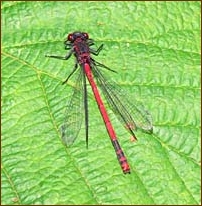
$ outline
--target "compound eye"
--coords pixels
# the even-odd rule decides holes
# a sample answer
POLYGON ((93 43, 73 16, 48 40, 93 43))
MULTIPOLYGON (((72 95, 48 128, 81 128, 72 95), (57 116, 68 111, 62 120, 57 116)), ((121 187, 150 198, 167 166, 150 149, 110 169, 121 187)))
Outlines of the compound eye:
POLYGON ((67 36, 68 41, 72 42, 74 39, 73 34, 72 33, 67 36))
POLYGON ((84 37, 87 39, 89 39, 89 35, 87 33, 83 33, 84 37))

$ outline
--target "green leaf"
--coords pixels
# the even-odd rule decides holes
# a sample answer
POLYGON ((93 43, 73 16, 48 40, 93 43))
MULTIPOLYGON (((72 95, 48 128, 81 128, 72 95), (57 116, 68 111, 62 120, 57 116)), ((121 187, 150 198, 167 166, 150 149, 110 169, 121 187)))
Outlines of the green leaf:
POLYGON ((141 204, 200 204, 200 188, 201 184, 200 173, 200 92, 200 2, 53 2, 10 2, 2 2, 2 174, 2 204, 141 204), (133 98, 141 101, 151 113, 153 118, 154 131, 152 135, 137 132, 138 141, 134 143, 129 141, 130 137, 127 132, 112 114, 112 121, 121 145, 127 157, 131 167, 131 175, 124 175, 117 161, 114 151, 91 92, 89 98, 90 125, 89 144, 89 150, 85 146, 85 130, 83 124, 78 138, 72 147, 66 148, 62 143, 58 126, 63 122, 66 103, 70 97, 74 82, 72 78, 65 86, 61 85, 73 68, 74 64, 74 57, 67 61, 45 58, 45 54, 53 54, 65 56, 66 52, 63 43, 68 33, 74 31, 86 31, 95 41, 97 46, 104 44, 104 49, 96 59, 119 73, 117 74, 105 71, 108 76, 119 84, 133 98))

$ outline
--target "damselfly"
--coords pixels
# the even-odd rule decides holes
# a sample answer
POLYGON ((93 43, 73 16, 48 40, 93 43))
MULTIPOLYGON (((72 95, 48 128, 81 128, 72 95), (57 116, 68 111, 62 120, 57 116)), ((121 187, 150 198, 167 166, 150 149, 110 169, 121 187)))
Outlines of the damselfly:
POLYGON ((82 123, 83 115, 84 114, 86 133, 86 143, 88 146, 88 124, 89 126, 88 113, 87 89, 86 76, 91 87, 100 112, 104 122, 117 156, 119 162, 124 173, 130 173, 130 167, 122 149, 121 148, 115 132, 99 92, 98 87, 99 87, 104 95, 108 105, 120 121, 136 141, 135 131, 139 129, 147 133, 152 133, 153 129, 151 116, 149 113, 141 104, 137 105, 137 102, 127 99, 127 94, 116 84, 107 80, 107 79, 101 71, 102 68, 115 72, 117 72, 100 63, 93 59, 91 55, 98 55, 103 48, 103 44, 97 49, 93 49, 94 41, 89 38, 88 34, 84 32, 75 32, 69 34, 65 42, 64 42, 66 50, 70 50, 65 57, 53 55, 45 55, 48 57, 64 60, 68 60, 72 54, 76 57, 76 62, 73 70, 62 84, 65 84, 74 73, 77 73, 76 81, 76 85, 74 89, 73 94, 66 109, 65 120, 64 124, 61 127, 61 131, 63 140, 66 145, 71 145, 75 140, 78 135, 82 123), (79 65, 81 69, 77 69, 79 65))

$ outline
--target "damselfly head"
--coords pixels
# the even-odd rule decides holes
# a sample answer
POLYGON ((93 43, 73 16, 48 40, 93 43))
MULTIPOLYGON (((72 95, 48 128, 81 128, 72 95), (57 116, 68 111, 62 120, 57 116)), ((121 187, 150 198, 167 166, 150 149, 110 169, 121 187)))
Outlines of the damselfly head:
POLYGON ((79 38, 83 40, 87 40, 89 37, 87 33, 83 32, 77 32, 79 31, 68 34, 67 39, 69 41, 72 43, 77 39, 79 38))

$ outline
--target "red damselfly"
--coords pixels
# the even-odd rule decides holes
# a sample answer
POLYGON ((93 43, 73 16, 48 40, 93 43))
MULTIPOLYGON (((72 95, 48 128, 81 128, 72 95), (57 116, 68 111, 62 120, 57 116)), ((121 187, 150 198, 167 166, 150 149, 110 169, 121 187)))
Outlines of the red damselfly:
POLYGON ((61 128, 62 138, 65 144, 69 146, 73 143, 78 135, 84 114, 86 133, 86 143, 88 147, 88 112, 87 89, 86 76, 91 87, 100 112, 111 140, 111 141, 124 174, 130 173, 130 167, 124 154, 121 148, 109 117, 100 95, 98 88, 99 87, 103 93, 108 104, 121 123, 124 125, 132 136, 135 141, 136 137, 134 133, 135 130, 139 129, 147 133, 152 133, 153 128, 151 115, 144 108, 142 104, 136 105, 136 102, 131 102, 127 97, 126 93, 117 85, 113 82, 108 81, 100 69, 103 68, 113 72, 115 71, 100 63, 94 60, 91 55, 98 55, 103 48, 103 44, 97 49, 92 48, 94 41, 90 39, 87 33, 83 32, 75 32, 69 34, 64 42, 66 50, 70 50, 65 56, 47 55, 45 56, 48 57, 64 60, 68 60, 73 53, 76 59, 76 63, 73 70, 62 84, 67 83, 68 79, 77 71, 76 84, 73 93, 66 110, 65 121, 61 128), (80 69, 77 68, 79 64, 80 69))

